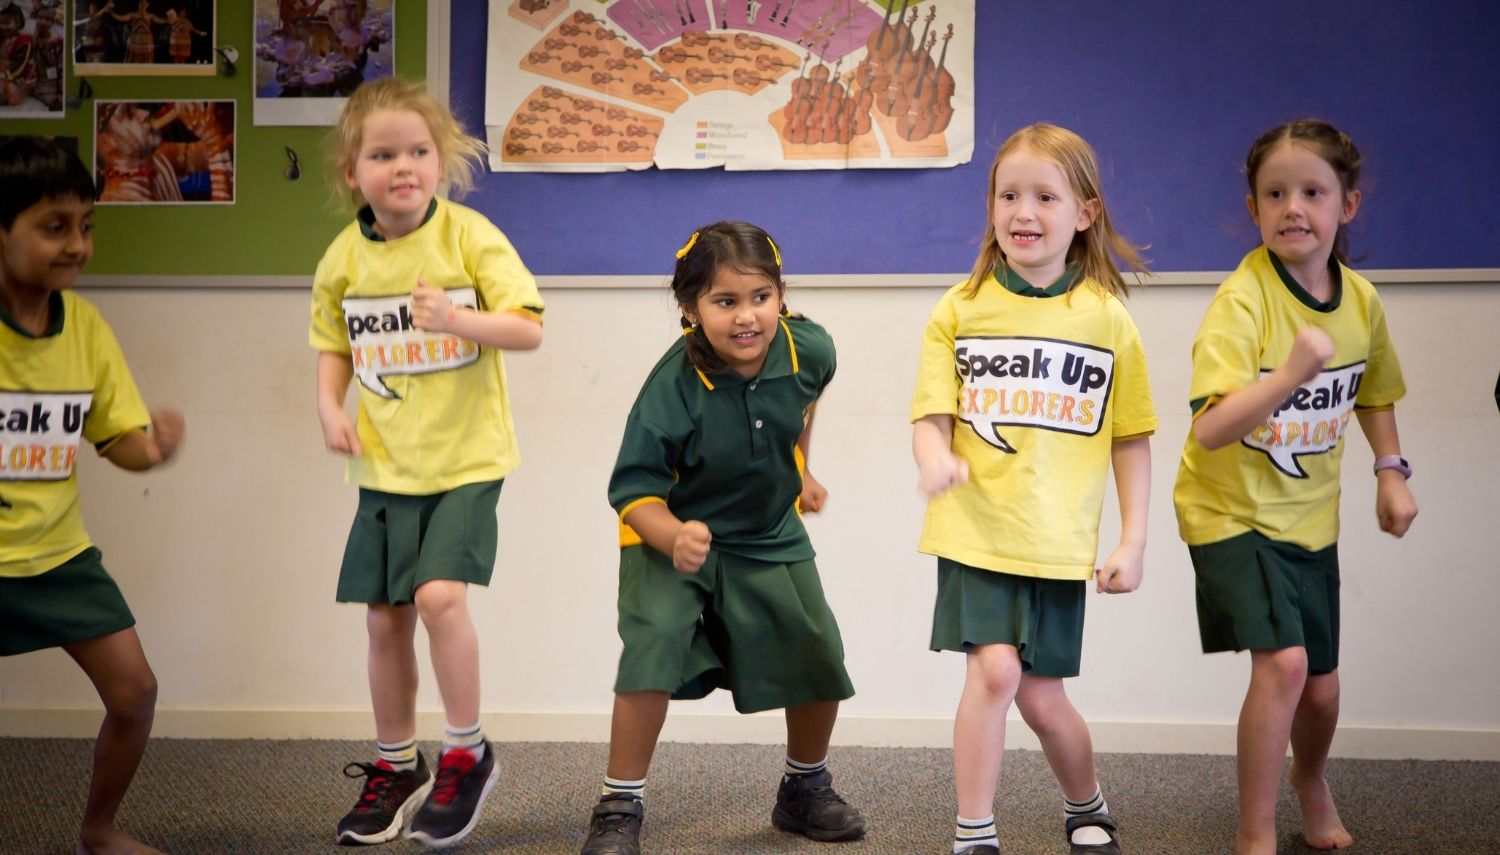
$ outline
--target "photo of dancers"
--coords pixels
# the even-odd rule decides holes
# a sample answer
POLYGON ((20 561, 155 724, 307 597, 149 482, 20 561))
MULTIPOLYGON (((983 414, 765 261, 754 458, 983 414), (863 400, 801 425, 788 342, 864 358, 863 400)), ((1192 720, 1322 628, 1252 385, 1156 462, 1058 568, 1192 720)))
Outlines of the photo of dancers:
POLYGON ((211 75, 215 74, 214 41, 216 14, 214 0, 74 0, 74 60, 76 73, 103 75, 211 75))
POLYGON ((364 83, 392 75, 394 67, 394 0, 255 0, 255 124, 332 124, 347 96, 364 83))
POLYGON ((105 100, 95 101, 95 175, 100 192, 98 205, 191 204, 232 204, 235 199, 235 102, 231 100, 155 102, 105 100))

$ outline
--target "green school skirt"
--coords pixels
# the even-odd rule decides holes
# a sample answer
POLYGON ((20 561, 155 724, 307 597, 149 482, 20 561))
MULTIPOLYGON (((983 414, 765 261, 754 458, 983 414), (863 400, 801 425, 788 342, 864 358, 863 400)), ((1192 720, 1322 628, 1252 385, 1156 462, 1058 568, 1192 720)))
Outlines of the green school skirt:
POLYGON ((732 691, 735 708, 742 713, 797 706, 814 701, 840 701, 853 696, 853 688, 843 663, 843 647, 836 621, 824 597, 815 563, 811 560, 787 564, 759 561, 713 550, 697 574, 677 572, 668 557, 642 544, 621 549, 618 603, 618 632, 624 644, 614 689, 618 692, 667 691, 676 699, 699 699, 719 687, 732 691))
POLYGON ((945 650, 967 652, 979 645, 1006 644, 1016 647, 1025 675, 1071 678, 1079 674, 1087 587, 1087 582, 1022 576, 972 567, 944 558, 939 558, 937 591, 930 648, 935 651, 945 650))
POLYGON ((1314 552, 1290 543, 1274 541, 1254 530, 1219 542, 1188 547, 1196 575, 1197 613, 1203 652, 1274 650, 1298 646, 1306 648, 1309 674, 1329 674, 1338 667, 1339 637, 1339 570, 1336 544, 1314 552))
POLYGON ((445 492, 425 495, 405 495, 360 488, 360 500, 348 539, 335 597, 340 602, 400 605, 413 603, 416 588, 425 582, 442 579, 487 586, 491 578, 498 545, 497 504, 503 480, 464 485, 445 492))
POLYGON ((118 586, 103 567, 101 550, 91 546, 64 563, 39 575, 17 578, 0 578, 0 656, 20 654, 100 637, 134 626, 135 620, 118 586))

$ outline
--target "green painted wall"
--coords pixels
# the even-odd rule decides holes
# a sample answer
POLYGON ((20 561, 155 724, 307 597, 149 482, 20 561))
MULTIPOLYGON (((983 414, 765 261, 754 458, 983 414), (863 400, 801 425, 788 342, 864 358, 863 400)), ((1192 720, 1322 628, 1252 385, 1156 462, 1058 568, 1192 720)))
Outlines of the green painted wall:
MULTIPOLYGON (((235 77, 88 77, 96 98, 150 100, 236 99, 237 103, 236 202, 233 206, 107 206, 96 209, 95 256, 86 273, 93 275, 310 275, 326 246, 353 215, 335 200, 324 167, 328 127, 259 127, 252 124, 253 90, 252 4, 243 0, 219 0, 217 44, 235 46, 241 54, 235 77), (283 178, 288 144, 297 152, 303 173, 299 182, 283 178)), ((412 79, 425 78, 426 0, 396 0, 396 66, 399 74, 412 79)), ((41 134, 79 137, 80 154, 91 164, 93 102, 57 120, 0 120, 0 135, 41 134)), ((68 91, 76 94, 77 83, 68 60, 68 91)))

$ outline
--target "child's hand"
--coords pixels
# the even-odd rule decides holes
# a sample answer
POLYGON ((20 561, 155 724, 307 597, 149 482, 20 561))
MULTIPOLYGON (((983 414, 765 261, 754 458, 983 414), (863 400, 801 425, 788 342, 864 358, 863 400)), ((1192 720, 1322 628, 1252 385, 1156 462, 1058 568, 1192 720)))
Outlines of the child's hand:
POLYGON ((809 470, 804 469, 802 490, 799 497, 801 508, 804 513, 818 513, 826 502, 827 491, 809 470))
POLYGON ((1290 353, 1283 367, 1300 385, 1314 379, 1335 355, 1335 347, 1329 335, 1317 326, 1305 326, 1298 331, 1290 353))
POLYGON ((1117 594, 1130 593, 1139 587, 1143 573, 1143 558, 1144 546, 1121 542, 1096 571, 1096 592, 1117 594))
POLYGON ((152 466, 165 463, 175 456, 185 436, 185 420, 179 411, 169 408, 159 408, 151 413, 152 421, 148 437, 151 441, 147 447, 147 456, 152 466))
POLYGON ((674 541, 672 558, 675 569, 685 573, 695 573, 702 567, 708 555, 712 536, 706 525, 700 521, 692 520, 682 523, 674 541))
POLYGON ((1378 475, 1377 500, 1376 507, 1377 517, 1381 530, 1391 534, 1398 538, 1403 537, 1418 513, 1418 509, 1405 478, 1393 470, 1382 470, 1378 475))
POLYGON ((968 466, 966 461, 944 449, 927 460, 919 463, 919 490, 929 498, 933 498, 952 488, 968 481, 968 466))
POLYGON ((358 438, 357 429, 342 409, 336 409, 325 413, 320 411, 320 421, 322 426, 326 449, 332 452, 357 457, 362 456, 362 447, 358 438))
POLYGON ((428 285, 419 278, 416 288, 412 292, 412 314, 413 322, 417 328, 430 332, 446 332, 455 314, 454 306, 444 290, 428 285))

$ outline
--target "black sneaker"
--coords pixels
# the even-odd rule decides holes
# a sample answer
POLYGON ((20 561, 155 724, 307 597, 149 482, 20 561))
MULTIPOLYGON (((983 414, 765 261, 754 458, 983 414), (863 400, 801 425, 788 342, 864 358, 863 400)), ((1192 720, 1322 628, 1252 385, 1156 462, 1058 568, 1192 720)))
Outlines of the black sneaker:
POLYGON ((640 797, 623 793, 609 793, 602 796, 593 810, 589 834, 581 851, 581 855, 640 855, 639 836, 645 807, 640 797))
POLYGON ((500 775, 492 745, 486 740, 484 757, 476 762, 468 749, 450 749, 442 754, 431 792, 416 814, 406 837, 437 848, 455 843, 469 834, 478 823, 484 802, 500 775))
POLYGON ((813 774, 796 776, 784 776, 779 788, 776 805, 772 814, 772 824, 779 829, 800 834, 817 841, 850 841, 862 838, 865 833, 865 820, 857 809, 847 803, 832 787, 832 774, 825 769, 813 774))
POLYGON ((357 804, 339 821, 337 842, 342 845, 377 844, 392 840, 399 834, 406 818, 420 805, 432 786, 432 777, 423 757, 419 751, 416 769, 397 771, 383 759, 375 764, 349 763, 343 770, 346 777, 367 779, 357 804))

